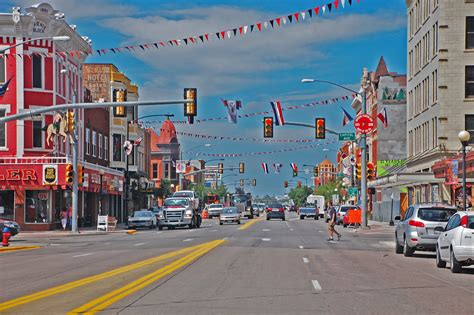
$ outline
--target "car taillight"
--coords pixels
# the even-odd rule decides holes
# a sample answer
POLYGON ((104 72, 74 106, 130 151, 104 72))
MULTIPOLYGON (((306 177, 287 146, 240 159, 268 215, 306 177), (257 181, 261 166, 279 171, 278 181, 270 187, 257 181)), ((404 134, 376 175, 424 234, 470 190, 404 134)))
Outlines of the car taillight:
POLYGON ((273 210, 269 207, 266 208, 267 211, 270 211, 273 210))
POLYGON ((419 221, 413 220, 409 220, 408 224, 411 226, 420 227, 425 227, 424 223, 419 221))
POLYGON ((337 215, 339 218, 341 214, 339 213, 337 215))
POLYGON ((285 210, 283 208, 279 208, 279 212, 283 212, 285 210))
POLYGON ((465 228, 469 227, 468 226, 468 217, 467 215, 461 218, 461 226, 465 228))

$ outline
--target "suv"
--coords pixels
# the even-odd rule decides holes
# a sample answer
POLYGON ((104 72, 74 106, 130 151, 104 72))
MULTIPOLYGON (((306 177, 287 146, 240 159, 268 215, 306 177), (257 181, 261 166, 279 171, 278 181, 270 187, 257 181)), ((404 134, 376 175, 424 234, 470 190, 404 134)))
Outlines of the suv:
POLYGON ((400 220, 396 226, 395 235, 396 253, 400 254, 402 253, 406 256, 412 256, 415 250, 430 251, 435 251, 438 237, 444 231, 446 224, 452 215, 456 214, 457 208, 447 205, 432 203, 430 204, 419 204, 411 206, 407 210, 403 219, 396 215, 395 220, 400 220))

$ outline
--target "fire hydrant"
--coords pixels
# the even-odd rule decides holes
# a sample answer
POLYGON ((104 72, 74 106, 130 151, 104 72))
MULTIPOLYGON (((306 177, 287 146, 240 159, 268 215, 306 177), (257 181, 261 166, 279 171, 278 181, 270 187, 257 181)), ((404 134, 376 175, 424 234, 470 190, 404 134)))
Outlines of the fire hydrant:
POLYGON ((1 232, 3 233, 2 244, 3 247, 8 247, 9 245, 9 240, 11 236, 11 234, 8 228, 9 227, 4 227, 3 231, 1 232))

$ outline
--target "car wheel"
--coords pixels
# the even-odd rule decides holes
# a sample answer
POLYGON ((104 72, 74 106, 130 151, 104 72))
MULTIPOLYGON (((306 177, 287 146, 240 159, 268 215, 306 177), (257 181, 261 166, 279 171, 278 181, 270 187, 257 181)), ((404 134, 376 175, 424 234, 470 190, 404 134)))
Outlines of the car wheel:
POLYGON ((300 220, 303 220, 304 218, 304 216, 300 216, 300 220))
POLYGON ((158 228, 161 232, 163 229, 163 227, 162 226, 158 226, 158 228))
POLYGON ((450 268, 452 273, 459 273, 462 271, 462 267, 460 263, 457 260, 452 249, 451 248, 450 255, 450 268))
POLYGON ((282 221, 285 221, 285 217, 284 218, 283 216, 282 221))
POLYGON ((248 217, 250 218, 248 219, 253 219, 255 217, 252 215, 248 217))
POLYGON ((404 240, 403 253, 405 257, 409 257, 412 256, 415 250, 408 245, 406 238, 404 240))
POLYGON ((270 220, 269 216, 268 218, 267 216, 266 220, 270 220))
POLYGON ((442 260, 441 256, 440 255, 439 249, 440 248, 436 247, 436 266, 439 268, 445 268, 446 266, 446 262, 442 260))
POLYGON ((347 228, 347 224, 343 224, 343 227, 346 228, 347 228))
POLYGON ((314 220, 319 220, 319 216, 317 214, 314 218, 314 220))
POLYGON ((238 223, 236 224, 239 224, 240 226, 241 222, 240 220, 236 222, 238 223))
POLYGON ((398 254, 402 254, 403 252, 403 246, 399 245, 398 239, 395 233, 395 252, 398 254))

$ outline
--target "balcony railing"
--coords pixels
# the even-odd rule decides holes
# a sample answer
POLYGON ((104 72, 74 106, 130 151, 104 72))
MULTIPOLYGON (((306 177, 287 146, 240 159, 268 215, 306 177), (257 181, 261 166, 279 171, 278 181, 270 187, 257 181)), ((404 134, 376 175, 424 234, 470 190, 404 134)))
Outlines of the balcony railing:
POLYGON ((11 165, 18 164, 16 165, 35 164, 64 164, 71 163, 70 159, 66 157, 0 157, 0 165, 11 165))

